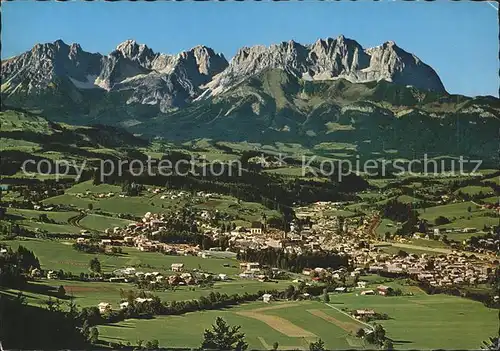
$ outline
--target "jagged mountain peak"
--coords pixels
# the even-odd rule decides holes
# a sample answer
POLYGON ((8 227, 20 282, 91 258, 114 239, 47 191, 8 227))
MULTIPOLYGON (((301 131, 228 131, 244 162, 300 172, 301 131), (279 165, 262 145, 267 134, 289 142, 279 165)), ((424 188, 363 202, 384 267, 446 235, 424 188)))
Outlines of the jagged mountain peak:
POLYGON ((132 61, 137 63, 143 67, 147 69, 151 69, 152 61, 158 56, 149 47, 144 44, 138 44, 135 40, 129 39, 118 45, 114 51, 109 54, 109 57, 113 57, 117 59, 121 57, 132 61))
POLYGON ((217 95, 252 75, 256 74, 267 68, 279 68, 291 72, 300 78, 308 80, 326 80, 342 78, 352 82, 364 82, 384 80, 404 85, 410 85, 422 89, 445 92, 444 86, 435 71, 415 56, 398 47, 393 40, 376 47, 365 49, 356 41, 340 35, 336 38, 319 39, 314 43, 305 45, 292 41, 284 42, 268 46, 259 45, 241 48, 230 62, 228 68, 212 82, 208 86, 209 90, 205 95, 217 95))
POLYGON ((83 51, 79 43, 74 43, 68 44, 61 39, 58 39, 53 42, 43 43, 36 43, 31 50, 31 52, 37 52, 37 51, 50 49, 55 50, 67 50, 69 49, 73 51, 83 51))
POLYGON ((121 53, 125 57, 130 58, 134 58, 138 56, 145 55, 155 56, 155 54, 149 47, 144 44, 138 44, 135 40, 129 39, 117 45, 115 50, 121 53))
POLYGON ((134 47, 139 46, 135 40, 133 39, 128 39, 124 41, 117 45, 116 50, 120 51, 126 48, 130 47, 134 47))

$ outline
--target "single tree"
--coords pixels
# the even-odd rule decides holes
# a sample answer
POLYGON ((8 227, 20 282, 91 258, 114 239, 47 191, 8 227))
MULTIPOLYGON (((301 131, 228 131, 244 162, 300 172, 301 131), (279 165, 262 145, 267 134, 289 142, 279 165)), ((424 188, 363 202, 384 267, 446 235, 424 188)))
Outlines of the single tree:
POLYGON ((500 341, 499 337, 490 337, 489 340, 486 340, 482 342, 481 349, 484 350, 500 350, 500 341))
POLYGON ((278 350, 279 346, 279 343, 278 342, 274 342, 272 346, 272 350, 274 351, 278 350))
POLYGON ((66 292, 64 286, 60 285, 57 291, 58 296, 60 297, 64 297, 66 294, 66 292))
POLYGON ((323 300, 325 303, 329 303, 330 301, 329 295, 327 289, 325 289, 327 288, 323 289, 323 300))
POLYGON ((81 328, 81 333, 83 336, 85 340, 89 340, 90 334, 90 324, 88 320, 89 319, 85 319, 81 328))
POLYGON ((155 339, 151 341, 151 345, 153 350, 155 350, 159 349, 160 345, 159 346, 159 341, 156 339, 155 339))
POLYGON ((228 350, 243 351, 247 349, 248 345, 245 341, 244 334, 239 332, 241 326, 229 326, 221 317, 217 317, 214 325, 212 325, 212 329, 206 329, 204 332, 204 338, 201 347, 202 349, 221 350, 228 350))
POLYGON ((379 340, 384 340, 386 332, 382 325, 378 324, 375 327, 374 331, 376 339, 379 340))
POLYGON ((376 342, 375 337, 375 336, 374 332, 369 332, 369 333, 365 335, 365 338, 366 342, 371 343, 369 344, 374 344, 376 342))
POLYGON ((90 260, 89 266, 91 271, 93 272, 100 273, 101 271, 101 266, 100 262, 97 257, 94 257, 94 258, 90 260))
POLYGON ((383 345, 383 349, 386 350, 390 351, 394 350, 393 342, 390 340, 385 340, 384 344, 383 345))
POLYGON ((90 331, 90 335, 89 340, 90 343, 95 344, 99 341, 99 332, 97 328, 98 327, 92 327, 90 331))
POLYGON ((309 345, 309 351, 323 351, 327 350, 325 348, 324 342, 320 339, 319 340, 315 342, 311 342, 309 345))
POLYGON ((93 185, 100 185, 102 183, 101 179, 100 172, 97 168, 94 169, 93 178, 93 185))
POLYGON ((439 216, 435 218, 434 222, 436 226, 447 224, 451 222, 447 217, 441 216, 439 216))
POLYGON ((98 243, 101 239, 99 233, 95 232, 91 234, 90 242, 94 243, 94 244, 98 243))
POLYGON ((362 328, 361 328, 356 332, 356 336, 359 338, 360 338, 364 337, 365 333, 365 330, 362 328))

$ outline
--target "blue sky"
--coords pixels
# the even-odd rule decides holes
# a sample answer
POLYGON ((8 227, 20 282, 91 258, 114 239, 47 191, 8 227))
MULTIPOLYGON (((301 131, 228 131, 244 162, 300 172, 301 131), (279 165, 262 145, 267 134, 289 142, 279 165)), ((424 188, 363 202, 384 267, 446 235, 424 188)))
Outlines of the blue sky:
POLYGON ((156 52, 175 53, 202 44, 224 54, 229 61, 239 47, 260 44, 269 44, 292 39, 302 43, 310 43, 320 38, 335 37, 341 34, 356 40, 364 47, 375 46, 392 39, 402 48, 413 53, 436 70, 448 91, 472 96, 490 94, 498 97, 498 15, 492 3, 456 2, 441 0, 434 2, 410 2, 383 0, 379 2, 366 1, 318 2, 309 1, 280 3, 272 2, 167 2, 143 3, 121 2, 114 3, 94 2, 34 2, 26 1, 2 2, 2 58, 13 56, 28 50, 35 44, 63 39, 66 43, 78 42, 85 51, 108 53, 124 40, 131 39, 146 44, 156 52))

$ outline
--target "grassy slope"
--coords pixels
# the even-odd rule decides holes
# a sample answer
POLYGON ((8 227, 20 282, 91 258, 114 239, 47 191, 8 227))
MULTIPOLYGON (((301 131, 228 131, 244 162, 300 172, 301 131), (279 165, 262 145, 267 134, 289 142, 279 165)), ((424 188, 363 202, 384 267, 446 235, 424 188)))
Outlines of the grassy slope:
POLYGON ((479 207, 475 205, 471 202, 460 202, 462 203, 457 203, 445 205, 426 208, 425 210, 419 210, 419 216, 432 222, 439 216, 444 216, 448 218, 455 217, 457 218, 468 215, 468 207, 471 206, 471 214, 475 214, 480 211, 479 207))
MULTIPOLYGON (((371 296, 357 296, 353 293, 338 295, 331 295, 331 303, 334 307, 351 309, 368 308, 381 313, 386 313, 392 318, 386 321, 379 321, 385 328, 389 337, 393 339, 397 349, 473 349, 479 347, 482 341, 495 333, 498 327, 496 311, 485 307, 478 302, 445 295, 432 295, 418 294, 414 296, 393 297, 371 296)), ((101 336, 108 340, 135 341, 140 338, 147 339, 159 339, 161 345, 195 347, 199 345, 204 328, 208 327, 217 316, 221 316, 230 323, 241 325, 251 348, 263 349, 257 337, 263 337, 269 345, 276 341, 282 345, 305 346, 303 338, 291 338, 277 332, 262 322, 239 316, 235 312, 261 307, 263 303, 256 303, 221 311, 212 311, 175 316, 161 317, 147 321, 127 321, 113 325, 100 327, 101 336)), ((309 313, 309 309, 318 309, 336 319, 344 322, 346 317, 335 310, 319 302, 302 302, 298 306, 266 311, 265 315, 274 315, 284 318, 306 330, 313 332, 324 340, 328 349, 342 349, 353 348, 346 341, 346 332, 338 327, 309 313)))
MULTIPOLYGON (((114 308, 118 308, 119 303, 121 302, 120 293, 122 289, 126 291, 131 290, 137 291, 135 284, 123 283, 97 282, 88 282, 61 280, 48 280, 44 280, 35 282, 29 284, 23 288, 28 303, 43 306, 48 297, 55 295, 59 286, 64 286, 67 296, 73 298, 75 303, 82 307, 96 306, 101 302, 106 302, 111 303, 114 308)), ((291 281, 267 282, 261 282, 254 280, 247 280, 238 279, 228 282, 217 282, 212 288, 186 287, 178 287, 174 290, 158 291, 151 292, 163 301, 176 301, 196 299, 202 296, 208 296, 212 291, 221 293, 232 294, 256 293, 260 290, 269 290, 274 289, 283 290, 291 284, 291 281)), ((15 295, 18 290, 8 288, 5 292, 15 295)), ((172 274, 172 272, 163 272, 163 274, 172 274)))
POLYGON ((97 214, 86 215, 80 222, 80 225, 85 228, 92 230, 103 232, 105 230, 109 228, 120 227, 124 227, 133 222, 129 220, 113 217, 97 215, 97 214))
POLYGON ((156 253, 142 252, 134 248, 123 248, 125 254, 117 256, 98 254, 98 255, 79 252, 73 249, 70 242, 55 240, 47 240, 26 238, 22 240, 12 240, 5 243, 15 248, 19 245, 23 245, 29 249, 34 251, 44 269, 63 269, 74 273, 85 272, 89 272, 88 266, 89 262, 92 258, 97 256, 100 260, 103 271, 110 272, 116 269, 131 266, 135 266, 145 271, 169 271, 171 263, 184 263, 187 269, 201 268, 210 271, 214 271, 218 273, 236 274, 238 270, 235 268, 221 266, 225 263, 229 263, 231 266, 236 264, 236 261, 232 259, 204 259, 200 257, 190 256, 173 256, 156 253))
POLYGON ((62 234, 78 234, 81 229, 70 224, 68 221, 71 217, 77 216, 78 212, 74 211, 61 212, 41 211, 29 210, 25 209, 7 208, 7 215, 10 215, 14 223, 18 224, 23 227, 26 227, 32 230, 36 229, 45 230, 51 233, 62 234), (57 223, 46 223, 38 221, 40 214, 46 214, 49 219, 54 221, 57 223))
POLYGON ((395 349, 471 349, 478 348, 482 341, 495 334, 498 327, 497 311, 484 307, 481 303, 462 298, 445 295, 417 295, 408 297, 356 296, 352 293, 335 297, 335 302, 340 303, 339 307, 346 307, 350 309, 365 308, 370 308, 382 313, 387 313, 392 319, 380 322, 388 332, 388 336, 395 340, 395 349), (460 329, 460 333, 455 332, 460 329))

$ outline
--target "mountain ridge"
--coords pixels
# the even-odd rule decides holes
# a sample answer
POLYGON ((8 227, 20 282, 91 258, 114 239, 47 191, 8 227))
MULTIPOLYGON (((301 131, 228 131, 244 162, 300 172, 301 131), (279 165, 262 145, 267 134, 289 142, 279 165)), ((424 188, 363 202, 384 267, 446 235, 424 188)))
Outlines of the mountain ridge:
POLYGON ((226 90, 238 82, 267 68, 278 68, 283 69, 302 79, 311 80, 331 80, 343 78, 355 83, 385 80, 404 85, 411 85, 421 89, 446 92, 445 88, 436 72, 417 57, 398 47, 392 40, 376 47, 365 49, 354 40, 347 39, 342 35, 337 38, 318 39, 314 44, 304 45, 293 41, 283 42, 266 47, 261 45, 241 48, 229 63, 229 67, 208 84, 209 95, 215 95, 226 90))
POLYGON ((469 97, 449 94, 443 89, 425 89, 401 83, 401 76, 422 77, 421 68, 442 84, 433 70, 429 71, 417 57, 388 42, 378 47, 364 50, 356 41, 341 37, 321 40, 307 46, 291 41, 268 47, 262 46, 241 49, 230 62, 210 48, 198 46, 175 55, 156 53, 145 45, 128 39, 106 56, 84 52, 78 44, 68 45, 61 41, 36 46, 30 51, 13 59, 2 61, 2 105, 36 112, 53 121, 79 125, 104 124, 122 127, 149 138, 161 137, 178 142, 199 138, 211 138, 215 140, 265 142, 288 142, 312 145, 332 142, 355 145, 357 151, 366 155, 383 155, 386 149, 397 150, 398 154, 410 157, 415 150, 436 152, 448 155, 478 155, 491 160, 498 151, 497 132, 500 127, 500 100, 494 97, 469 97), (353 82, 352 76, 367 74, 367 67, 386 67, 376 72, 394 74, 392 78, 353 82))
MULTIPOLYGON (((173 55, 155 52, 145 44, 138 44, 135 40, 129 39, 121 43, 107 55, 85 52, 77 42, 69 45, 59 39, 52 43, 37 44, 30 50, 22 54, 2 61, 2 97, 8 101, 13 95, 25 98, 43 95, 47 89, 57 87, 57 80, 68 81, 68 90, 101 89, 108 91, 133 91, 126 104, 157 105, 162 113, 181 107, 193 101, 209 98, 229 89, 245 79, 267 68, 281 68, 300 78, 314 80, 326 80, 343 78, 353 82, 361 82, 387 80, 404 85, 413 85, 418 88, 446 92, 437 72, 414 56, 401 49, 393 42, 387 42, 377 47, 364 49, 356 41, 340 36, 335 39, 319 39, 314 44, 303 45, 292 41, 266 46, 242 47, 228 63, 224 56, 205 46, 200 45, 173 55)), ((73 95, 79 95, 76 90, 73 95)))

